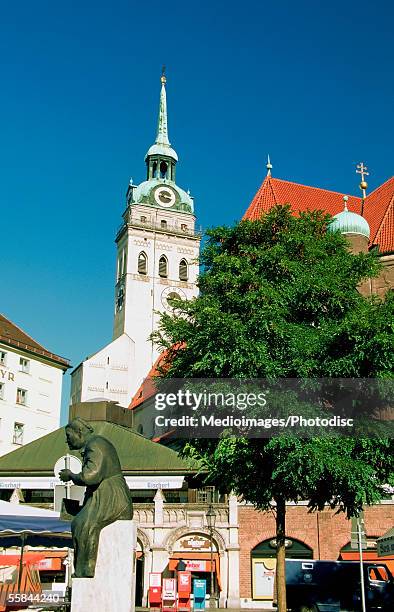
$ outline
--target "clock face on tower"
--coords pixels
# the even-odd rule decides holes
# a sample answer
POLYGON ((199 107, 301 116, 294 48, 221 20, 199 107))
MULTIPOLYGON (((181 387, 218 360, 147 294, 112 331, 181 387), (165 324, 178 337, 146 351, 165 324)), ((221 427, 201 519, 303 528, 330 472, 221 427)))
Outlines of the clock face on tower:
POLYGON ((169 208, 174 205, 176 199, 176 195, 173 189, 167 186, 160 186, 155 190, 154 195, 155 200, 157 204, 158 204, 162 207, 169 208))
POLYGON ((165 309, 169 311, 173 311, 173 306, 169 302, 169 300, 177 298, 186 299, 186 294, 182 289, 175 287, 168 287, 164 289, 161 295, 161 302, 165 309))

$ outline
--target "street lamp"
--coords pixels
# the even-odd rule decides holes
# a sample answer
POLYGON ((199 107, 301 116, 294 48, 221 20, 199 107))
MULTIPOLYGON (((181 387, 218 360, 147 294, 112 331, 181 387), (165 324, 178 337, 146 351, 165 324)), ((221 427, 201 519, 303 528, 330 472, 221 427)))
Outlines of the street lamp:
POLYGON ((210 504, 206 515, 208 528, 209 528, 210 538, 210 564, 211 562, 210 571, 210 606, 211 608, 215 607, 214 592, 213 564, 213 530, 215 526, 216 519, 216 515, 214 510, 212 504, 210 504))

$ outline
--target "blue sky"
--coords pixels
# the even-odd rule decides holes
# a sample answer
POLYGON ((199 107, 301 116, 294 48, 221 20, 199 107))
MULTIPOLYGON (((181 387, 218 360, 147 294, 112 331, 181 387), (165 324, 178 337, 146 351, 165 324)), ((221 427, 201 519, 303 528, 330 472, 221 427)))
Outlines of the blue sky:
MULTIPOLYGON (((2 93, 0 100, 1 133, 0 162, 2 273, 1 311, 54 352, 71 359, 73 366, 111 340, 115 265, 114 239, 124 208, 124 196, 130 176, 138 183, 145 178, 144 155, 154 140, 162 64, 166 64, 170 139, 180 158, 176 182, 194 195, 199 224, 205 227, 239 220, 263 179, 267 153, 271 155, 274 176, 348 193, 359 194, 355 164, 362 160, 370 169, 369 185, 371 190, 393 175, 393 112, 394 94, 392 31, 394 10, 392 2, 341 1, 262 1, 142 2, 121 0, 61 2, 21 0, 0 5, 0 38, 2 93)), ((64 390, 67 399, 69 384, 66 376, 64 390)))

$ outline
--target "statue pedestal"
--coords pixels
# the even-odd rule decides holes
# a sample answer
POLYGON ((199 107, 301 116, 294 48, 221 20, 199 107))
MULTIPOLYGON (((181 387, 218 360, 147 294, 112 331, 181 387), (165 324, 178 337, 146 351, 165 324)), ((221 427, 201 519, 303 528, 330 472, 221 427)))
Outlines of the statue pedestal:
POLYGON ((71 612, 135 612, 135 573, 136 529, 136 522, 122 520, 105 527, 101 532, 95 574, 95 578, 72 578, 72 591, 71 612))

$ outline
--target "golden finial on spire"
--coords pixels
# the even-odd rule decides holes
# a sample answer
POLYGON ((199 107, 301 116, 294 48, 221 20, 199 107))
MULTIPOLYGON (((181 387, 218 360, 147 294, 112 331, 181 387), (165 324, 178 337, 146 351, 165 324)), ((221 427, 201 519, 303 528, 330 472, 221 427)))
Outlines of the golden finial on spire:
POLYGON ((166 83, 166 79, 165 74, 166 68, 164 64, 162 67, 162 70, 161 81, 164 85, 166 83))
POLYGON ((361 176, 361 181, 359 186, 362 191, 363 195, 363 199, 365 200, 366 196, 366 190, 368 186, 368 184, 365 179, 365 176, 369 176, 369 173, 367 172, 368 168, 365 166, 363 162, 362 162, 357 165, 356 173, 360 174, 361 176))

